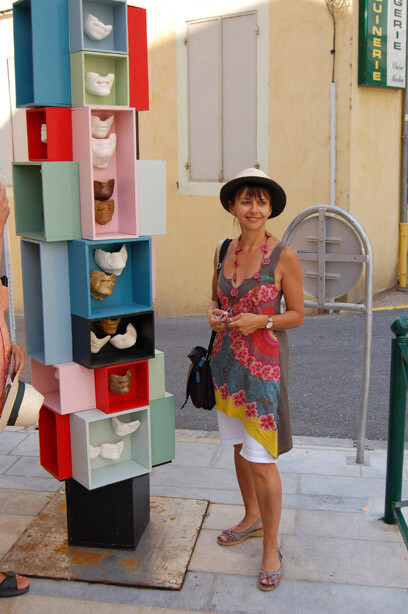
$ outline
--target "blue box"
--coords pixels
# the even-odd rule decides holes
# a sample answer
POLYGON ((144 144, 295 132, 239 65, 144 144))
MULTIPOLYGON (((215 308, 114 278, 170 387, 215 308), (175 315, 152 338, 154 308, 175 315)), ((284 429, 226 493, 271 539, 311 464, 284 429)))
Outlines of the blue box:
POLYGON ((13 4, 13 16, 16 84, 16 107, 43 106, 71 106, 70 64, 69 51, 68 8, 67 0, 19 0, 13 4))
POLYGON ((68 250, 67 242, 51 242, 47 243, 23 239, 21 243, 24 302, 24 310, 26 334, 26 349, 29 356, 46 365, 68 362, 72 361, 72 344, 69 283, 68 250))
POLYGON ((101 241, 74 240, 70 242, 69 249, 70 287, 71 291, 71 313, 86 319, 109 318, 126 314, 152 310, 152 275, 151 242, 150 236, 120 241, 115 240, 101 241), (92 297, 90 293, 90 272, 96 270, 102 271, 95 262, 94 255, 97 248, 107 252, 118 252, 125 244, 128 255, 127 263, 121 274, 117 278, 112 294, 103 300, 92 297))
POLYGON ((70 52, 83 51, 83 50, 104 52, 109 53, 128 53, 127 25, 127 11, 126 0, 96 0, 92 1, 84 0, 68 0, 70 52), (101 40, 94 40, 87 35, 84 30, 84 18, 88 13, 94 16, 105 25, 112 25, 112 30, 108 36, 101 40))

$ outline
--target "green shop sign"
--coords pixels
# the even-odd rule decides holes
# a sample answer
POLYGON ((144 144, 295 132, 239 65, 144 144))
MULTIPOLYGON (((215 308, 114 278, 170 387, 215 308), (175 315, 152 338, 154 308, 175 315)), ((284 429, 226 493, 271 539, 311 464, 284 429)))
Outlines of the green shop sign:
POLYGON ((358 81, 359 85, 399 88, 405 88, 406 61, 406 28, 407 0, 359 0, 359 50, 358 81))

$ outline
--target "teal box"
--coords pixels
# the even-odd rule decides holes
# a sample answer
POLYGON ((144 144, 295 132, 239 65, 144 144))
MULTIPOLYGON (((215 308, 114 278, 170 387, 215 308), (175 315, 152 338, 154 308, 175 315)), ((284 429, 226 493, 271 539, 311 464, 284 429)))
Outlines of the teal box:
POLYGON ((16 84, 16 101, 17 107, 44 106, 71 106, 70 70, 68 16, 68 7, 67 0, 18 0, 13 6, 14 45, 16 84))
POLYGON ((171 393, 165 392, 165 396, 151 401, 150 406, 151 434, 152 467, 158 465, 172 461, 175 457, 175 426, 174 397, 171 393))
POLYGON ((13 179, 15 210, 16 234, 20 236, 42 241, 62 241, 80 238, 81 234, 79 194, 78 162, 17 162, 13 163, 13 179))
POLYGON ((69 243, 69 258, 71 293, 71 313, 86 319, 108 318, 152 310, 152 280, 151 241, 150 237, 142 237, 134 239, 98 241, 76 240, 69 243), (97 248, 110 253, 119 252, 125 244, 128 256, 125 267, 117 277, 114 288, 111 294, 102 300, 91 296, 90 289, 90 272, 101 270, 94 259, 97 248))
POLYGON ((159 350, 155 350, 155 354, 154 358, 149 359, 148 363, 149 367, 149 399, 152 400, 166 396, 165 395, 165 379, 164 356, 163 352, 159 350))
POLYGON ((21 249, 26 337, 26 349, 29 356, 46 365, 68 362, 72 361, 72 343, 69 284, 68 255, 67 242, 53 242, 49 243, 27 240, 21 240, 21 249))

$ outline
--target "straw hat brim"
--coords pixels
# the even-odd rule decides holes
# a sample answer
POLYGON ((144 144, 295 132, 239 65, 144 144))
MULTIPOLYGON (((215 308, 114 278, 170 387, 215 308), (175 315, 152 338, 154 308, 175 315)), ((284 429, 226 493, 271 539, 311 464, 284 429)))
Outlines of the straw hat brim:
POLYGON ((268 219, 274 218, 281 214, 285 207, 286 203, 286 194, 282 187, 275 181, 268 177, 248 175, 247 176, 237 177, 229 181, 221 188, 220 195, 220 199, 223 206, 229 212, 229 205, 235 190, 243 185, 255 185, 266 188, 270 191, 273 200, 272 211, 268 219))
POLYGON ((35 426, 38 422, 39 412, 44 401, 44 396, 36 390, 33 386, 22 381, 16 375, 10 388, 0 419, 0 434, 7 425, 22 426, 35 426))

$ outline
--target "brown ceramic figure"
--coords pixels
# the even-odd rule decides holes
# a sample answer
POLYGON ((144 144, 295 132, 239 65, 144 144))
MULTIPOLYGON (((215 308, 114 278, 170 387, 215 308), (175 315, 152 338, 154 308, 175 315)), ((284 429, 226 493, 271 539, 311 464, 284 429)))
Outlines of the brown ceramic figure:
POLYGON ((92 297, 96 299, 103 300, 108 296, 112 294, 116 281, 116 275, 108 275, 101 271, 90 271, 90 292, 92 297))
POLYGON ((95 222, 101 225, 104 225, 110 222, 113 216, 114 210, 114 200, 110 199, 105 201, 95 199, 95 222))
POLYGON ((105 319, 95 322, 95 323, 104 333, 108 335, 112 335, 116 333, 119 324, 121 319, 120 317, 116 318, 111 318, 105 319))
POLYGON ((115 179, 110 179, 104 182, 100 181, 94 180, 94 198, 98 200, 103 201, 110 199, 113 193, 115 181, 115 179))
POLYGON ((127 370, 125 375, 122 376, 117 374, 109 374, 108 379, 108 387, 111 392, 115 394, 124 395, 129 393, 130 391, 132 379, 132 369, 127 370))

